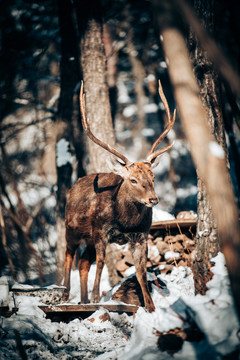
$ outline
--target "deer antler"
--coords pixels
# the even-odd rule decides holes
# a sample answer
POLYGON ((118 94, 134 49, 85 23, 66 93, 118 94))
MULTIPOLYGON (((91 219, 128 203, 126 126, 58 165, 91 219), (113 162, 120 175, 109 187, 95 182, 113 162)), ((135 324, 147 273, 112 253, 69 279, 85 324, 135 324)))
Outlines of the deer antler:
POLYGON ((171 149, 174 144, 175 143, 173 143, 162 149, 155 152, 155 150, 164 137, 166 136, 173 126, 175 119, 176 114, 176 110, 175 108, 172 118, 170 111, 168 103, 163 91, 162 86, 160 80, 159 81, 159 94, 161 98, 164 105, 167 116, 167 125, 164 131, 163 132, 154 143, 148 155, 147 156, 146 161, 152 163, 154 159, 163 153, 170 149, 171 149))
POLYGON ((131 162, 123 155, 111 146, 110 145, 105 143, 99 139, 94 136, 90 129, 89 123, 86 117, 85 102, 85 94, 83 94, 83 81, 81 82, 80 97, 79 96, 80 103, 80 107, 82 123, 84 129, 89 138, 94 142, 106 150, 122 160, 126 164, 124 165, 129 165, 131 162))

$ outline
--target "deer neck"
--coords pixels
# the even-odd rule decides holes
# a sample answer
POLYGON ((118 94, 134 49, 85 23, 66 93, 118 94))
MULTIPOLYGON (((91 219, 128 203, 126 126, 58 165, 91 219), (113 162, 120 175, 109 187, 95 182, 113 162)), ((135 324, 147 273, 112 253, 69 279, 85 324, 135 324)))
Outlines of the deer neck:
POLYGON ((118 222, 126 228, 130 228, 134 227, 136 228, 141 225, 141 223, 146 220, 146 216, 151 218, 152 214, 152 209, 147 207, 143 204, 136 202, 131 198, 131 194, 125 188, 123 183, 118 192, 115 205, 115 209, 117 214, 118 222))

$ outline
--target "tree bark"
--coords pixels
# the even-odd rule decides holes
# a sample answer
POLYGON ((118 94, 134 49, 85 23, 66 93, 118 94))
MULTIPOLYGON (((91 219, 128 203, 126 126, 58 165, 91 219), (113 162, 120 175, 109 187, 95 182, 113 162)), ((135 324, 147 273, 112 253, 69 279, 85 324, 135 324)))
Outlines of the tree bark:
MULTIPOLYGON (((90 125, 91 130, 94 135, 110 145, 114 145, 115 141, 114 133, 112 123, 110 106, 108 89, 106 79, 106 58, 104 50, 103 35, 103 27, 101 13, 101 4, 96 0, 90 0, 84 9, 76 1, 77 16, 81 39, 81 44, 80 49, 81 67, 83 75, 84 85, 84 91, 86 94, 86 112, 90 125)), ((89 159, 87 166, 87 173, 102 172, 107 172, 112 170, 112 155, 94 143, 89 139, 87 139, 87 144, 89 159)))
MULTIPOLYGON (((238 74, 235 70, 231 65, 217 44, 201 24, 201 23, 185 0, 172 0, 175 6, 180 9, 181 13, 184 17, 185 22, 190 24, 198 39, 202 47, 208 54, 209 59, 210 59, 219 73, 226 81, 231 88, 234 93, 239 97, 240 95, 240 78, 238 74)), ((209 4, 205 3, 206 6, 204 11, 206 16, 208 5, 209 4)), ((238 7, 235 5, 233 8, 235 12, 238 12, 238 7)), ((211 8, 211 0, 209 2, 211 8)), ((222 24, 222 18, 221 21, 222 24)))
MULTIPOLYGON (((106 60, 103 38, 103 27, 101 11, 101 3, 97 0, 89 0, 84 8, 75 0, 75 8, 76 6, 78 25, 81 38, 80 51, 81 67, 84 83, 84 91, 86 95, 86 115, 89 122, 92 133, 98 138, 114 147, 115 139, 112 121, 108 87, 107 85, 106 60)), ((87 164, 87 173, 102 172, 107 172, 112 171, 113 164, 112 161, 114 159, 111 154, 87 138, 88 159, 87 164)), ((119 279, 117 275, 112 274, 112 263, 116 262, 113 258, 115 252, 109 247, 106 256, 106 264, 109 270, 112 285, 116 284, 119 279)))
MULTIPOLYGON (((193 32, 190 32, 189 46, 191 50, 190 54, 193 65, 194 72, 199 86, 201 100, 207 114, 208 122, 211 132, 217 142, 225 150, 225 157, 227 157, 227 151, 224 130, 220 89, 221 85, 218 76, 215 71, 211 62, 208 58, 206 51, 201 47, 198 40, 193 32)), ((206 289, 206 283, 209 278, 210 260, 217 255, 220 249, 220 245, 218 237, 216 222, 213 216, 211 207, 204 182, 198 176, 198 217, 196 241, 196 256, 194 264, 195 274, 196 292, 205 293, 206 289)), ((207 28, 208 32, 212 34, 214 31, 214 0, 194 0, 194 6, 195 10, 203 26, 207 28)))

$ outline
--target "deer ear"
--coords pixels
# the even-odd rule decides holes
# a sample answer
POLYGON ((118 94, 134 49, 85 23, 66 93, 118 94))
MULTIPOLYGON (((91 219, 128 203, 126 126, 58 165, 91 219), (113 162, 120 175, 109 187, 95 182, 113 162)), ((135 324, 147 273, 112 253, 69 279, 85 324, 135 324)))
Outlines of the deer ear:
POLYGON ((98 173, 96 177, 94 183, 95 181, 95 186, 98 190, 98 192, 101 191, 107 190, 107 189, 115 187, 119 185, 123 180, 122 176, 112 173, 98 173))
POLYGON ((157 157, 153 159, 149 162, 151 165, 151 167, 152 169, 159 165, 160 161, 160 156, 157 156, 157 157))
POLYGON ((114 173, 122 177, 123 178, 125 178, 129 176, 128 169, 128 165, 125 164, 119 161, 116 163, 115 163, 113 171, 114 173))
POLYGON ((144 161, 142 162, 150 168, 152 167, 152 163, 149 161, 144 161))

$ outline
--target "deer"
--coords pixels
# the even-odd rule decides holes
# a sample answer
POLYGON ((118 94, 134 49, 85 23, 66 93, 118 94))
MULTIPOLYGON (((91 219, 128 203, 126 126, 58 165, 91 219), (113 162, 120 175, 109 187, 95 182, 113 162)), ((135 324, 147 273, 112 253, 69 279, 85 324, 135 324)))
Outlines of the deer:
POLYGON ((152 220, 152 209, 159 201, 154 189, 154 176, 152 169, 157 158, 162 154, 172 148, 173 142, 161 150, 156 150, 159 144, 172 128, 175 121, 176 109, 171 117, 171 114, 168 103, 164 94, 160 80, 158 91, 164 105, 167 116, 167 126, 154 143, 145 160, 138 162, 131 162, 121 153, 113 147, 99 139, 91 132, 89 122, 86 116, 85 101, 85 94, 83 94, 83 82, 81 83, 80 96, 80 110, 83 129, 91 140, 107 151, 114 155, 121 168, 116 172, 91 174, 78 179, 74 186, 70 189, 66 196, 65 216, 66 236, 66 253, 64 265, 64 292, 63 301, 67 301, 69 297, 71 268, 74 255, 77 249, 80 249, 79 269, 81 296, 81 303, 88 303, 88 274, 91 266, 96 260, 96 273, 91 298, 91 303, 98 303, 100 299, 100 282, 105 260, 107 243, 128 244, 132 253, 137 279, 140 285, 144 300, 145 310, 152 313, 156 308, 151 297, 147 280, 147 242, 152 220))

